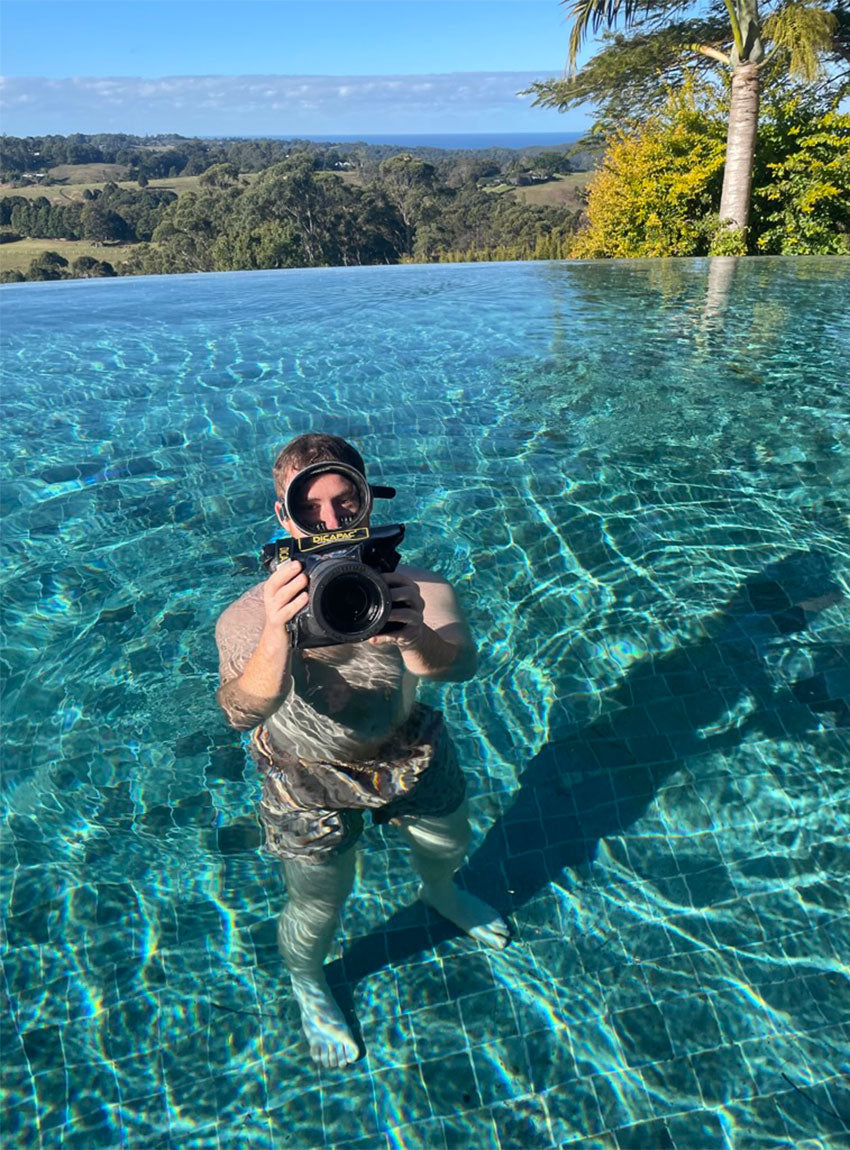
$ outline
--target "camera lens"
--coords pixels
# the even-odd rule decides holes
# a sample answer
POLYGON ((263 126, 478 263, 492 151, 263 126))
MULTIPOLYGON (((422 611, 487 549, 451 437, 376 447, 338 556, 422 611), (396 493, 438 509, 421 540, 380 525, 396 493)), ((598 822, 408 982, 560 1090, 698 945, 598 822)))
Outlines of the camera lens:
POLYGON ((359 642, 376 634, 382 629, 391 608, 391 604, 385 583, 375 571, 359 563, 349 562, 333 563, 321 564, 311 581, 311 608, 318 624, 333 638, 340 642, 359 642))
POLYGON ((380 611, 381 602, 374 585, 355 574, 338 576, 325 590, 322 604, 324 616, 334 629, 347 633, 359 631, 369 624, 380 611))

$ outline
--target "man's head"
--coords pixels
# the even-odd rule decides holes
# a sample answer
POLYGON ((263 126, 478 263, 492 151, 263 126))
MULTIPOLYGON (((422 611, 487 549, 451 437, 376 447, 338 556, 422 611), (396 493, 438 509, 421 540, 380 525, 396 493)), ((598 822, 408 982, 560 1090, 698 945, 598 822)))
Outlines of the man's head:
POLYGON ((347 465, 365 477, 365 465, 361 455, 353 446, 340 437, 321 433, 308 433, 297 437, 285 446, 278 455, 273 466, 275 488, 278 499, 274 506, 279 523, 294 537, 321 531, 331 531, 341 527, 360 510, 360 499, 355 484, 343 474, 330 470, 316 476, 297 496, 297 508, 291 508, 299 523, 285 515, 285 501, 288 488, 297 474, 313 463, 338 462, 347 465), (309 533, 299 525, 310 528, 309 533))

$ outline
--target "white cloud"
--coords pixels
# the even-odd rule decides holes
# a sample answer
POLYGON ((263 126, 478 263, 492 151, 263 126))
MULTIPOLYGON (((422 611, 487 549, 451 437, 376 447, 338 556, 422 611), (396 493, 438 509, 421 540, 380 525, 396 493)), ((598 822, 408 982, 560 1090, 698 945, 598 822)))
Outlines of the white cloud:
POLYGON ((360 132, 535 131, 570 129, 564 118, 550 111, 530 110, 530 99, 516 94, 547 73, 539 72, 462 73, 402 76, 173 76, 157 78, 113 77, 75 77, 56 80, 28 77, 2 77, 5 133, 17 135, 109 131, 140 133, 175 132, 186 135, 349 134, 360 132))

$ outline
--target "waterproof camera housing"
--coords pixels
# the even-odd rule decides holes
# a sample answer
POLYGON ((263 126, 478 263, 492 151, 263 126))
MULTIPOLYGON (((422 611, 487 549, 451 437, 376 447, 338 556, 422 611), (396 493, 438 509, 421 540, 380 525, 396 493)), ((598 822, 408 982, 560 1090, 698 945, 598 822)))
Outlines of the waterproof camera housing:
POLYGON ((271 541, 264 546, 261 559, 269 573, 282 562, 292 559, 300 561, 308 578, 308 603, 287 625, 293 646, 299 649, 362 642, 380 633, 395 629, 387 622, 392 606, 389 590, 381 574, 394 571, 400 559, 396 547, 403 540, 405 529, 400 523, 377 527, 347 527, 297 538, 284 538, 271 541))

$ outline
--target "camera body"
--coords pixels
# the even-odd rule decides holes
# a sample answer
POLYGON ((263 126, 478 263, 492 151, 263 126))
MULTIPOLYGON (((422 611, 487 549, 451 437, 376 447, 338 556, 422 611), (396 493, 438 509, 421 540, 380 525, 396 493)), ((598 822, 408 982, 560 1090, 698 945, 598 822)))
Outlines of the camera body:
POLYGON ((395 570, 400 558, 396 548, 405 535, 404 525, 393 524, 384 526, 344 528, 297 538, 276 539, 264 545, 261 558, 263 564, 270 573, 282 562, 292 559, 300 561, 308 578, 308 603, 287 625, 292 644, 299 649, 362 642, 377 634, 394 629, 386 623, 392 606, 388 588, 381 575, 395 570))

